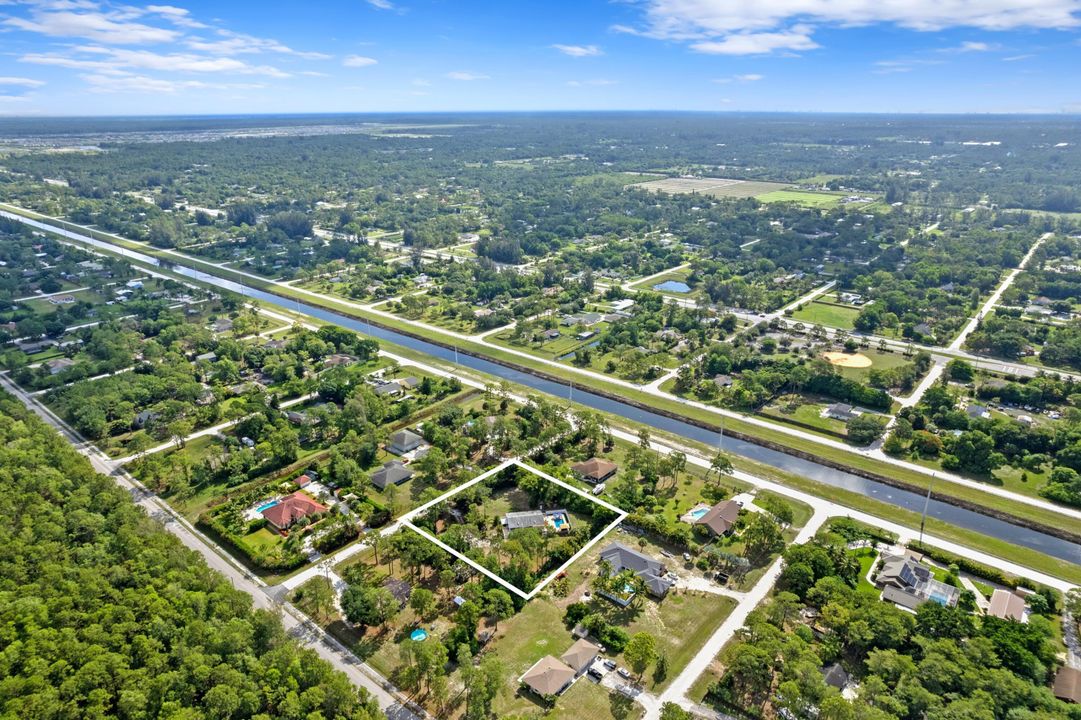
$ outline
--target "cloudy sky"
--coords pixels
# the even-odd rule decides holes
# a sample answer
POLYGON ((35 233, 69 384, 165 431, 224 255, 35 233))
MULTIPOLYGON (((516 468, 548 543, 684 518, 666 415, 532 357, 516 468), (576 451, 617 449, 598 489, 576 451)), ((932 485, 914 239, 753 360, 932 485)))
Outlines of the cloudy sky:
POLYGON ((0 115, 74 115, 382 111, 636 109, 917 112, 1081 112, 1081 0, 497 0, 362 0, 185 2, 181 5, 133 5, 81 0, 0 0, 0 115))

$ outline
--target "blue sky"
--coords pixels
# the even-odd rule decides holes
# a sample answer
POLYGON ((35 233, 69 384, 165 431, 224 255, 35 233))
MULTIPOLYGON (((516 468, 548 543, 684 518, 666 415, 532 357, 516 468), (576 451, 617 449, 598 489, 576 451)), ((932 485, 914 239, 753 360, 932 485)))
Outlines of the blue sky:
POLYGON ((745 111, 992 112, 1081 112, 1081 0, 658 0, 518 2, 514 0, 320 0, 306 3, 274 1, 130 5, 84 0, 0 0, 0 115, 72 115, 497 110, 654 109, 745 111))

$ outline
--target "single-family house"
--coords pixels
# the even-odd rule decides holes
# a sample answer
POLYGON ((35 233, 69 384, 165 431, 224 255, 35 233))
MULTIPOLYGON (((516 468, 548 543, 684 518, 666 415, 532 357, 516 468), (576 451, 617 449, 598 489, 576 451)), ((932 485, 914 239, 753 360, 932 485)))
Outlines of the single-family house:
POLYGON ((373 472, 371 476, 372 483, 381 490, 391 485, 396 485, 408 480, 413 476, 413 472, 398 460, 392 460, 387 462, 379 469, 373 472))
POLYGON ((713 536, 722 536, 728 534, 737 521, 741 507, 738 503, 732 500, 726 500, 713 505, 709 510, 695 521, 695 525, 705 526, 713 536))
POLYGON ((714 384, 719 388, 727 388, 732 386, 734 382, 732 376, 725 374, 719 374, 713 377, 714 384))
POLYGON ((1026 605, 1024 598, 1014 592, 1000 588, 995 590, 992 594, 987 614, 1002 619, 1009 619, 1019 622, 1026 622, 1026 617, 1025 613, 1026 605))
POLYGON ((402 385, 397 382, 390 381, 376 385, 374 389, 375 394, 380 397, 393 397, 401 394, 404 391, 402 385))
POLYGON ((402 429, 395 432, 389 437, 386 448, 388 452, 398 455, 403 455, 420 447, 425 443, 424 438, 410 430, 406 429, 402 429))
POLYGON ((328 368, 349 365, 356 361, 356 358, 348 354, 337 353, 326 356, 323 361, 324 367, 328 368))
POLYGON ((326 511, 327 507, 316 501, 304 493, 298 491, 283 498, 276 504, 262 511, 262 515, 271 526, 280 531, 286 530, 301 519, 326 511))
POLYGON ((825 416, 831 418, 842 421, 846 423, 854 418, 859 417, 862 413, 849 404, 843 403, 835 403, 828 406, 824 412, 825 416))
POLYGON ((542 334, 542 338, 549 341, 559 338, 561 335, 560 331, 556 329, 547 329, 542 334))
POLYGON ((419 386, 421 381, 417 378, 413 376, 410 376, 401 378, 396 381, 403 389, 410 390, 414 389, 419 386))
POLYGON ((216 319, 211 325, 211 329, 216 333, 224 333, 232 330, 234 323, 230 318, 224 317, 216 319))
POLYGON ((160 413, 150 410, 143 410, 136 414, 133 425, 139 429, 143 428, 160 417, 160 413))
POLYGON ((540 659, 519 678, 520 683, 534 693, 542 697, 549 697, 559 695, 574 682, 577 677, 575 670, 553 656, 549 655, 540 659))
POLYGON ((849 681, 849 674, 840 664, 835 662, 820 669, 826 684, 842 691, 847 685, 849 681))
POLYGON ((606 481, 612 477, 618 469, 617 465, 609 461, 594 457, 583 462, 577 463, 571 466, 572 472, 584 481, 594 484, 598 484, 606 481))
POLYGON ((529 528, 543 528, 545 524, 545 516, 543 511, 537 510, 532 510, 528 511, 512 512, 506 514, 502 519, 502 524, 507 531, 529 528))
POLYGON ((986 406, 974 403, 970 403, 966 408, 966 412, 969 417, 973 419, 990 419, 990 413, 986 406))
POLYGON ((600 648, 596 645, 584 639, 578 639, 564 654, 560 656, 560 660, 569 667, 579 676, 590 668, 600 653, 600 648))
MULTIPOLYGON (((663 598, 671 587, 673 583, 666 577, 667 569, 664 564, 627 546, 617 542, 610 545, 603 550, 600 555, 600 560, 608 563, 615 574, 629 569, 644 581, 647 591, 656 598, 663 598)), ((630 598, 623 599, 619 597, 605 595, 621 606, 629 604, 630 598)))
POLYGON ((945 606, 955 606, 959 598, 958 589, 935 579, 931 569, 914 558, 907 556, 884 556, 882 567, 876 578, 876 584, 882 587, 882 600, 891 602, 905 609, 913 610, 925 601, 933 601, 945 606))
POLYGON ((1062 666, 1056 675, 1053 687, 1053 693, 1055 697, 1066 702, 1081 704, 1081 670, 1066 666, 1062 666))

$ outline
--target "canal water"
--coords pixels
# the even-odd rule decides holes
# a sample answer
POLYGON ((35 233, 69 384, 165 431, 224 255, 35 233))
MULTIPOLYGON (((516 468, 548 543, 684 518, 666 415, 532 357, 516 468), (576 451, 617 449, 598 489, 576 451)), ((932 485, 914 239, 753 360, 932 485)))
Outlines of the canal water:
MULTIPOLYGON (((719 439, 716 432, 559 382, 537 376, 386 329, 319 307, 296 301, 180 265, 169 265, 172 272, 259 300, 267 304, 294 311, 442 359, 558 397, 572 397, 577 403, 698 442, 716 447, 719 439)), ((923 511, 925 495, 894 488, 888 485, 749 442, 726 437, 722 440, 724 450, 827 485, 858 493, 918 513, 923 511)), ((941 501, 930 500, 927 515, 947 523, 1035 550, 1066 561, 1081 564, 1081 545, 941 501)), ((162 265, 155 258, 84 235, 1 211, 2 216, 149 264, 162 265)))

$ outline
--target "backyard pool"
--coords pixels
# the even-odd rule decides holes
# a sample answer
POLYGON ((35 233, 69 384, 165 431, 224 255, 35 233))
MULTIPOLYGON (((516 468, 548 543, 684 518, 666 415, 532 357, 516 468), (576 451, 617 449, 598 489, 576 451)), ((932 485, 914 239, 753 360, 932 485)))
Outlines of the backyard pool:
POLYGON ((428 638, 428 632, 421 628, 417 628, 411 632, 410 639, 416 642, 422 642, 428 638))
POLYGON ((704 508, 698 508, 693 510, 689 512, 690 517, 696 520, 700 519, 703 516, 709 511, 709 508, 702 507, 704 508))
POLYGON ((261 514, 262 512, 279 504, 279 500, 272 500, 257 507, 256 512, 261 514))
POLYGON ((652 289, 662 292, 667 292, 683 294, 688 294, 691 290, 690 286, 685 282, 673 280, 668 280, 654 285, 652 289))

